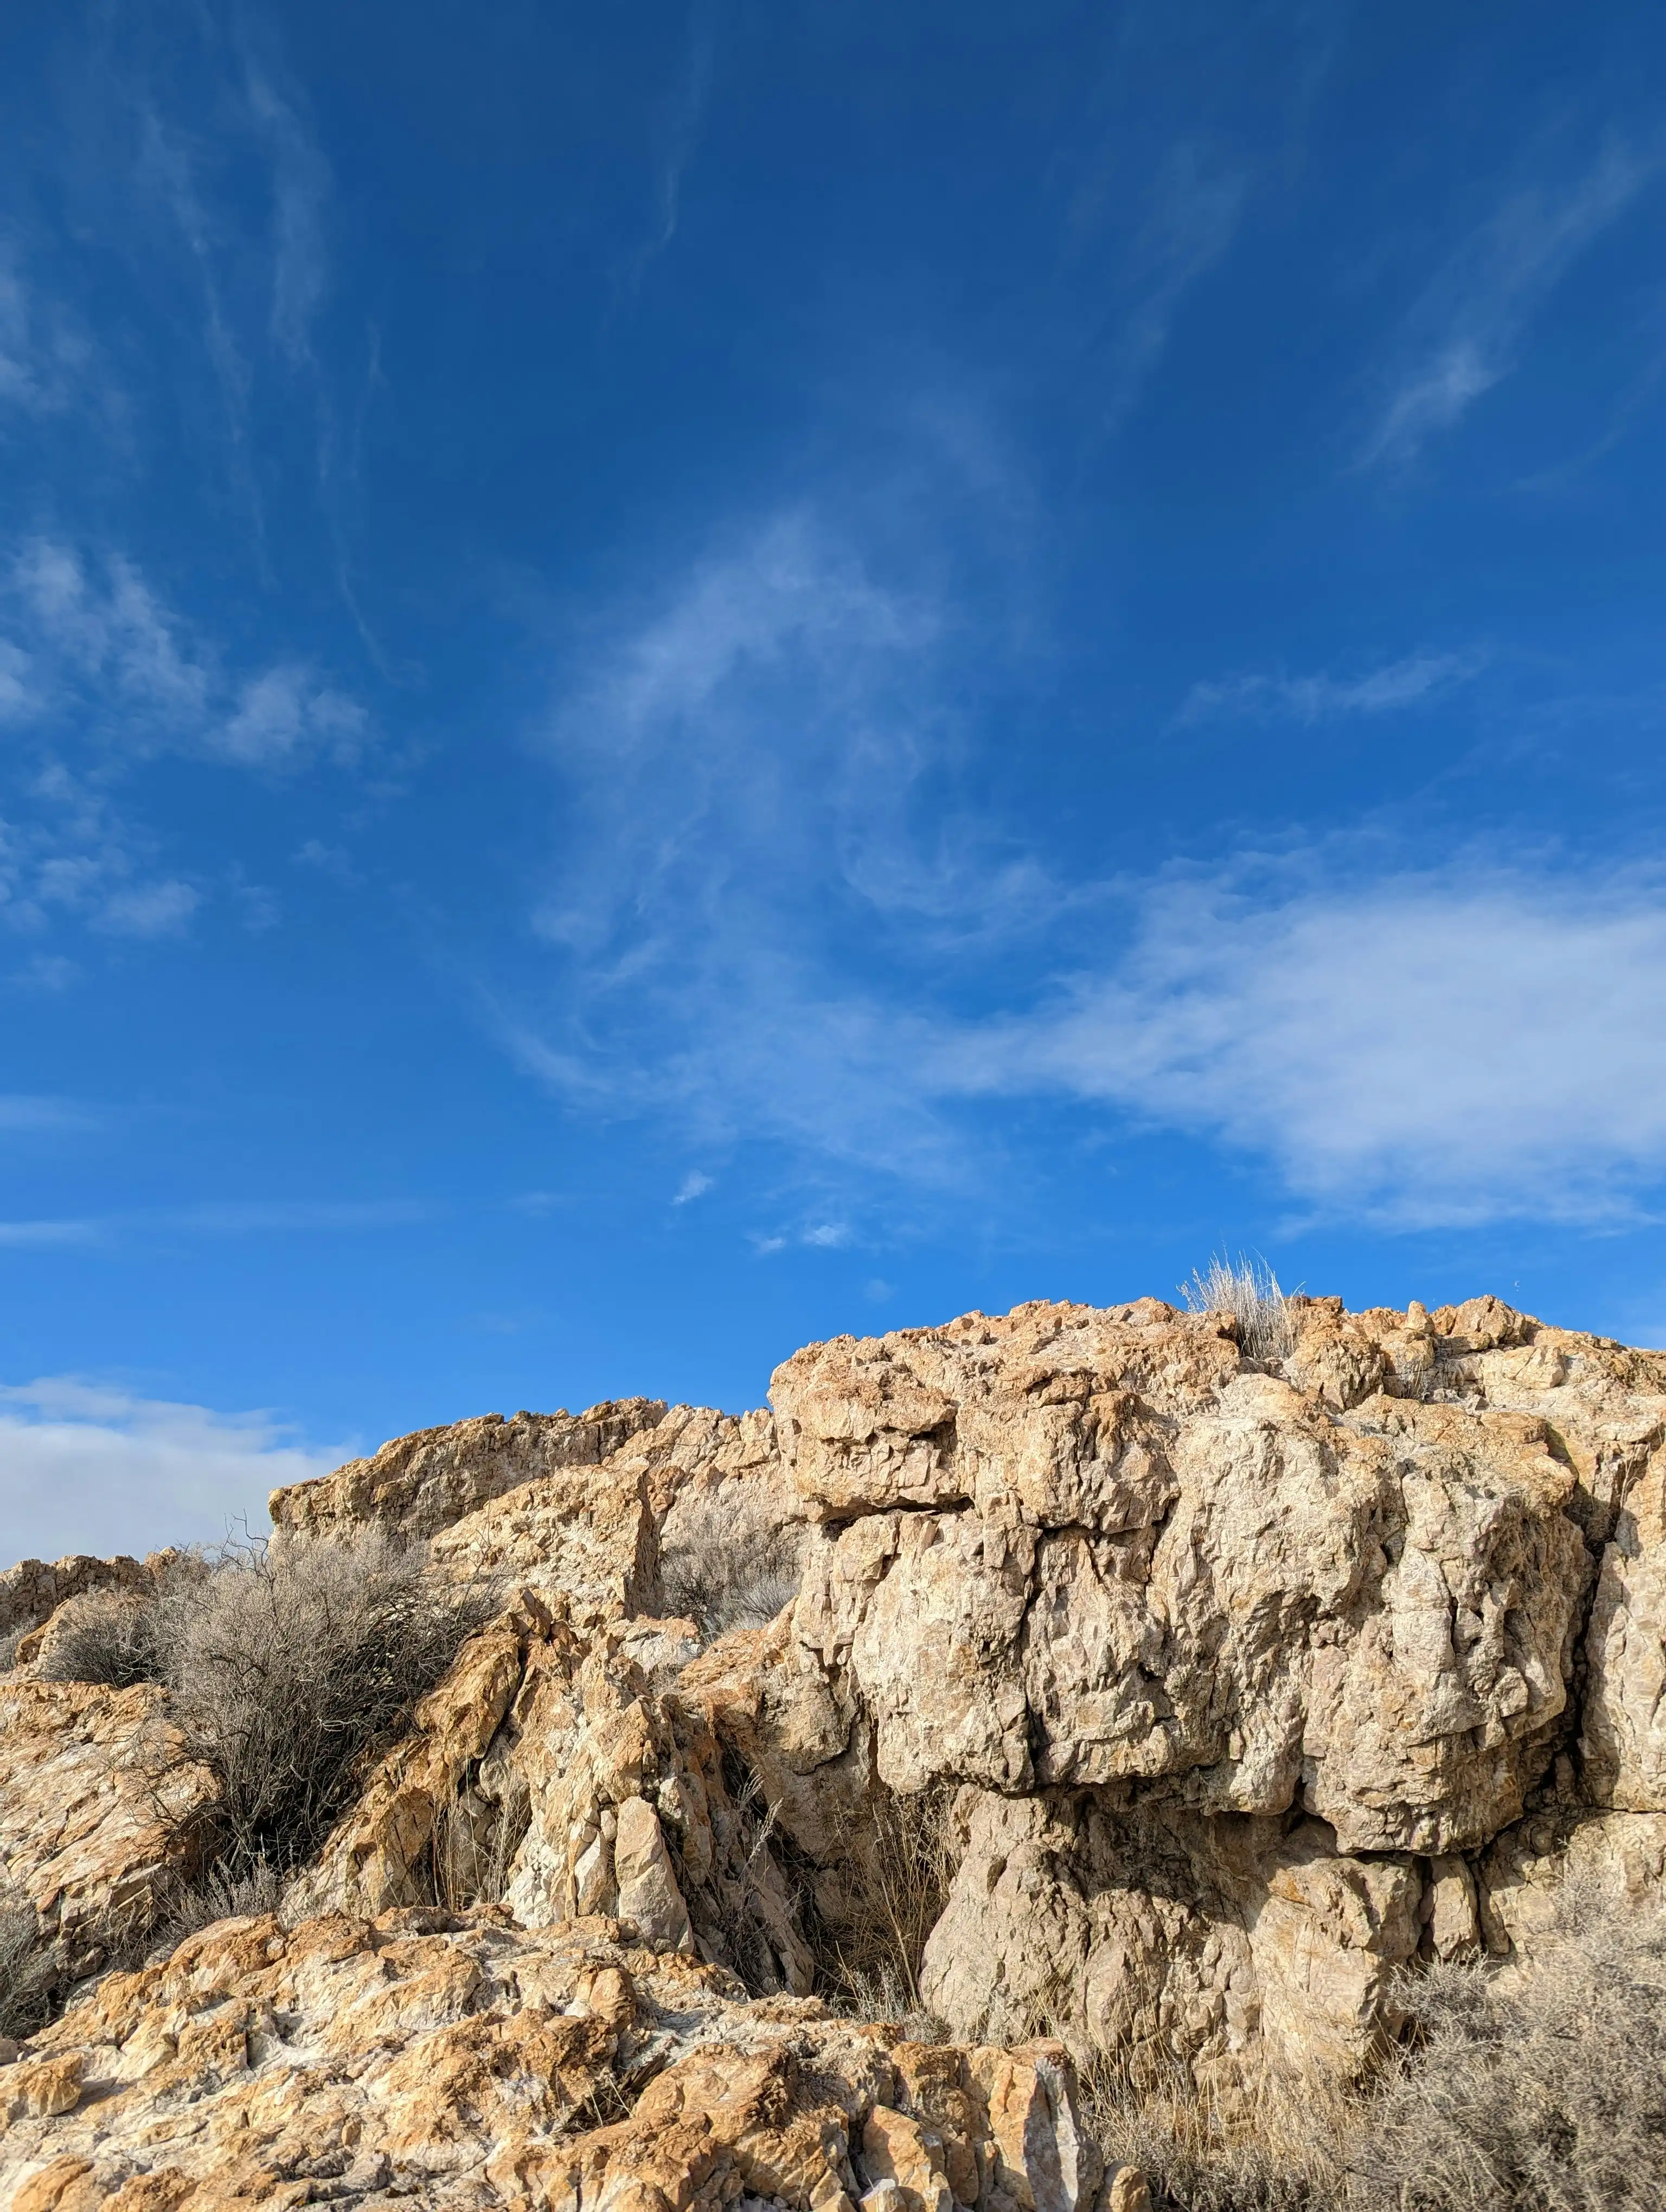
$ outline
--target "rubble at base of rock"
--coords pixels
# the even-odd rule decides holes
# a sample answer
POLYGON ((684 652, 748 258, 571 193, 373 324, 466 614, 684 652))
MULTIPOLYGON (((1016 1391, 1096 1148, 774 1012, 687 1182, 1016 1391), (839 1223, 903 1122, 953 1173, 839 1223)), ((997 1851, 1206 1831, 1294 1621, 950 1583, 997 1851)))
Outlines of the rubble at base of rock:
POLYGON ((531 1934, 500 1914, 398 1911, 374 1921, 325 1914, 286 1929, 272 1917, 223 1922, 185 1942, 164 1965, 112 1975, 0 2073, 0 2149, 14 2212, 157 2212, 340 2201, 448 2208, 506 2203, 553 2212, 597 2203, 653 2208, 731 2205, 744 2194, 817 2212, 848 2212, 877 2185, 895 2186, 908 2210, 959 2203, 985 2212, 1066 2212, 1093 2199, 1102 2172, 1074 2112, 1069 2059, 1059 2045, 966 2050, 891 2042, 882 2028, 835 2020, 812 2000, 752 2002, 722 1969, 622 1944, 619 1924, 595 1917, 531 1934))
MULTIPOLYGON (((1230 1322, 1146 1300, 1106 1310, 1057 1304, 806 1348, 776 1371, 770 1412, 736 1417, 646 1400, 428 1431, 272 1500, 282 1545, 379 1526, 428 1544, 431 1573, 497 1589, 501 1607, 384 1756, 275 1921, 222 1923, 140 1972, 106 1978, 0 2069, 0 2201, 27 2209, 349 2201, 660 2208, 757 2202, 885 2212, 1138 2212, 1138 2174, 1101 2175, 1073 2107, 1072 2054, 1227 2100, 1267 2065, 1343 2083, 1363 2076, 1397 2027, 1400 1977, 1426 1961, 1530 1954, 1568 1887, 1636 1903, 1666 1887, 1666 1357, 1542 1324, 1485 1297, 1430 1315, 1292 1300, 1288 1356, 1251 1360, 1230 1322), (898 1805, 933 1808, 942 1880, 918 1981, 942 2044, 833 2018, 813 1995, 873 1891, 898 1805), (802 1588, 771 1625, 702 1644, 695 1623, 666 1619, 662 1562, 714 1498, 802 1528, 802 1588)), ((18 1663, 0 1677, 0 1873, 91 1970, 108 1900, 142 1929, 203 1778, 173 1769, 177 1805, 150 1797, 163 1696, 39 1679, 54 1613, 105 1585, 138 1589, 150 1565, 75 1559, 0 1576, 18 1663)))

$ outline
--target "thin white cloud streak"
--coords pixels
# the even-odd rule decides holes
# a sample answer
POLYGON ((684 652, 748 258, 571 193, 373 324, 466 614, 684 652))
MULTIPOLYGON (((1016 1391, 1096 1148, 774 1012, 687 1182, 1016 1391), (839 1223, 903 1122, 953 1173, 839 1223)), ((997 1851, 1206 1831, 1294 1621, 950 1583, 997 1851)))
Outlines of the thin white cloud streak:
POLYGON ((0 240, 0 406, 14 406, 35 417, 56 413, 70 406, 85 382, 94 355, 88 342, 70 328, 62 308, 42 301, 24 277, 15 246, 0 240))
POLYGON ((312 362, 311 325, 321 306, 329 276, 325 221, 331 189, 331 167, 293 102, 283 96, 269 74, 250 61, 246 67, 246 88, 251 117, 269 149, 272 165, 273 203, 272 336, 293 364, 312 362))
POLYGON ((1150 1126, 1185 1130, 1268 1158, 1290 1193, 1328 1212, 1412 1227, 1476 1222, 1514 1214, 1584 1224, 1630 1218, 1646 1188, 1666 1175, 1666 889, 1650 880, 1590 893, 1499 872, 1452 871, 1254 903, 1226 879, 1154 893, 1136 949, 1106 973, 1082 975, 1054 1006, 944 1036, 933 1085, 970 1094, 1056 1093, 1113 1107, 1150 1126))
POLYGON ((1481 654, 1417 653, 1380 665, 1357 676, 1345 677, 1324 672, 1304 675, 1252 673, 1193 686, 1176 718, 1179 726, 1235 716, 1263 720, 1286 719, 1306 725, 1350 716, 1373 716, 1430 703, 1476 677, 1485 664, 1481 654))
POLYGON ((42 1249, 91 1244, 98 1240, 98 1225, 92 1221, 43 1219, 33 1221, 0 1221, 0 1248, 13 1249, 42 1249))
POLYGON ((151 1399, 76 1376, 53 1376, 0 1389, 0 1516, 8 1555, 3 1565, 28 1555, 51 1559, 77 1551, 143 1553, 167 1544, 220 1540, 245 1524, 256 1534, 268 1526, 267 1495, 273 1487, 320 1476, 350 1454, 349 1446, 318 1450, 295 1443, 291 1428, 268 1413, 222 1414, 197 1405, 151 1399))
POLYGON ((1430 439, 1455 427, 1474 402, 1516 368, 1523 339, 1531 319, 1588 248, 1631 205, 1657 170, 1657 162, 1611 144, 1586 174, 1568 190, 1541 185, 1514 193, 1456 250, 1408 316, 1384 380, 1384 394, 1359 456, 1359 467, 1405 465, 1414 460, 1430 439))
POLYGON ((1169 149, 1152 185, 1146 220, 1134 245, 1127 282, 1133 296, 1113 343, 1104 406, 1105 428, 1113 432, 1123 425, 1164 351, 1180 303, 1186 292, 1225 255, 1237 231, 1249 180, 1243 173, 1212 166, 1208 149, 1189 140, 1169 149))
POLYGON ((139 1209, 80 1218, 0 1222, 0 1248, 32 1249, 105 1245, 154 1233, 231 1237, 266 1233, 356 1232, 403 1227, 430 1222, 443 1210, 429 1201, 409 1199, 356 1201, 299 1200, 210 1202, 179 1207, 139 1209))
POLYGON ((100 1126, 100 1116, 76 1101, 48 1095, 13 1093, 0 1095, 0 1133, 88 1131, 100 1126))

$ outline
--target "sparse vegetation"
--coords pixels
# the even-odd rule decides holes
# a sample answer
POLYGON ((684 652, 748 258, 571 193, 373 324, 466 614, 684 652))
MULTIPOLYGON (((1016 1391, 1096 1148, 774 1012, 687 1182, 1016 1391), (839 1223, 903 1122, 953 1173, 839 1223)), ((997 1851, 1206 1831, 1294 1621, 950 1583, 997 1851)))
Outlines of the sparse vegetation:
POLYGON ((144 1594, 124 1589, 100 1589, 72 1601, 63 1628, 55 1626, 36 1670, 41 1679, 100 1683, 119 1688, 160 1678, 163 1665, 163 1601, 159 1593, 144 1594))
POLYGON ((1080 2083, 1085 2121, 1111 2159, 1139 2166, 1148 2175, 1157 2212, 1345 2212, 1346 2155, 1359 2122, 1359 2100, 1321 2083, 1289 2081, 1269 2074, 1237 2097, 1218 2102, 1179 2073, 1171 2091, 1134 2086, 1105 2060, 1083 2069, 1080 2083))
POLYGON ((928 2038, 943 2033, 926 2005, 920 1978, 926 1942, 945 1907, 957 1866, 952 1814, 954 1788, 939 1784, 914 1794, 884 1792, 875 1799, 872 1818, 848 1837, 838 1869, 837 1910, 819 1915, 813 1942, 824 1992, 837 2008, 859 2019, 901 2021, 913 2034, 928 2038))
POLYGON ((277 1912, 282 1904, 284 1884, 279 1871, 269 1860, 258 1859, 239 1867, 228 1862, 217 1864, 195 1881, 181 1883, 167 1895, 145 1948, 149 1956, 169 1954, 188 1936, 220 1920, 277 1912))
POLYGON ((757 1485, 733 1480, 715 1490, 679 1499, 669 1516, 660 1558, 662 1598, 667 1615, 692 1618, 708 1640, 735 1629, 764 1626, 796 1595, 802 1576, 802 1524, 783 1521, 771 1501, 757 1485))
POLYGON ((1666 2185, 1666 1909, 1626 1913, 1575 1897, 1525 1963, 1438 1966, 1406 1975, 1399 1999, 1414 2023, 1411 2039, 1373 2089, 1354 2094, 1269 2075, 1250 2094, 1218 2105, 1182 2080, 1169 2096, 1132 2088, 1107 2063, 1085 2069, 1085 2115, 1110 2156, 1145 2168, 1160 2212, 1656 2212, 1666 2185))
POLYGON ((1283 1358, 1292 1349, 1292 1334, 1288 1300, 1271 1267, 1262 1258, 1240 1253, 1235 1264, 1225 1254, 1212 1255, 1206 1272, 1195 1272, 1189 1282, 1180 1286, 1180 1296, 1190 1311, 1229 1316, 1237 1323, 1240 1344, 1250 1358, 1264 1361, 1283 1358))
POLYGON ((212 1817, 219 1860, 240 1878, 264 1862, 281 1873, 312 1856, 351 1797, 365 1762, 398 1735, 419 1698, 441 1677, 463 1643, 490 1614, 489 1592, 444 1588, 424 1574, 424 1553, 374 1530, 361 1536, 231 1551, 210 1574, 162 1601, 160 1642, 171 1718, 183 1736, 183 1755, 210 1768, 221 1790, 212 1817))
POLYGON ((0 1890, 0 2036, 21 2040, 35 2032, 47 2021, 60 1989, 62 1961, 57 1947, 42 1935, 34 1906, 26 1897, 12 1890, 0 1890))
POLYGON ((429 1842, 427 1874, 429 1899, 435 1905, 451 1911, 503 1900, 517 1852, 532 1823, 531 1792, 523 1778, 514 1777, 501 1800, 486 1797, 475 1781, 465 1783, 457 1797, 441 1809, 429 1842))
POLYGON ((1354 2202, 1375 2212, 1657 2212, 1666 2193, 1666 1909, 1615 1911, 1610 1903, 1574 1895, 1523 1966, 1438 1966, 1409 1982, 1402 1998, 1417 2022, 1418 2045, 1375 2101, 1352 2172, 1354 2202))

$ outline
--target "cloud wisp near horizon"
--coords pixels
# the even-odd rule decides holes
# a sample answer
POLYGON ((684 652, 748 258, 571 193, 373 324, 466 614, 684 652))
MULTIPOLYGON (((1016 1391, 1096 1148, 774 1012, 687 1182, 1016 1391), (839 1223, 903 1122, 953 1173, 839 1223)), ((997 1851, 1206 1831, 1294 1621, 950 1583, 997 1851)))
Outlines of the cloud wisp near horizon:
POLYGON ((307 1447, 202 1407, 286 1405, 301 1436, 384 1434, 495 1404, 581 1404, 641 1390, 747 1406, 796 1341, 1037 1296, 1161 1293, 1223 1240, 1365 1303, 1489 1288, 1617 1332, 1666 1307, 1666 906, 1658 477, 1666 465, 1663 27, 1632 0, 1560 17, 1286 6, 1047 4, 1032 20, 654 3, 632 23, 523 9, 482 33, 446 10, 342 15, 317 0, 82 0, 22 27, 0 106, 0 1265, 10 1375, 165 1376, 172 1413, 10 1411, 27 1484, 75 1460, 186 1500, 307 1447))

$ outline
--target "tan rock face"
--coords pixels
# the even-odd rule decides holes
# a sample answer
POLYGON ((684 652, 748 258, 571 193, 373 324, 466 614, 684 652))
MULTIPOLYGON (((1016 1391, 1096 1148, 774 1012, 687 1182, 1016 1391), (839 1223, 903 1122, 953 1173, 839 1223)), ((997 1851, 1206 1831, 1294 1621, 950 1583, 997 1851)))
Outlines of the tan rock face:
POLYGON ((639 1399, 599 1404, 580 1415, 519 1413, 510 1420, 491 1414, 392 1440, 370 1458, 351 1461, 328 1477, 278 1490, 270 1500, 274 1527, 288 1534, 315 1533, 340 1524, 374 1522, 412 1537, 429 1537, 483 1504, 525 1483, 569 1469, 598 1466, 635 1434, 662 1419, 666 1410, 662 1401, 639 1399))
MULTIPOLYGON (((1396 1975, 1413 1963, 1531 1946, 1566 1882, 1641 1896, 1666 1876, 1666 1355, 1637 1352, 1477 1300, 1428 1315, 1296 1301, 1289 1355, 1262 1365, 1244 1358, 1231 1325, 1147 1300, 1104 1310, 1061 1304, 806 1348, 776 1372, 770 1413, 734 1417, 648 1401, 427 1431, 272 1501, 283 1541, 378 1522, 427 1540, 435 1573, 500 1585, 503 1607, 376 1768, 293 1901, 314 1929, 354 1927, 353 1973, 404 1986, 382 1954, 415 1936, 397 1915, 439 1904, 481 1912, 426 1934, 423 1972, 476 1979, 441 2021, 453 2153, 412 2152, 441 2201, 562 2202, 605 2186, 685 2207, 721 2185, 836 2212, 840 2191, 887 2212, 1073 2205, 1086 2185, 1060 2060, 999 2050, 1050 2034, 1158 2080, 1180 2064, 1225 2095, 1268 2057, 1304 2072, 1357 2073, 1394 2028, 1396 1975), (964 2049, 915 2058, 842 2027, 832 2106, 806 2089, 836 2026, 802 2007, 818 1972, 805 1899, 836 1929, 896 1794, 947 1806, 948 1898, 925 1951, 922 1993, 964 2049), (661 1555, 727 1486, 811 1528, 801 1594, 770 1626, 701 1649, 691 1623, 662 1620, 661 1555), (594 2064, 537 2045, 549 2096, 517 2136, 498 2106, 529 2026, 502 1960, 593 1950, 598 1914, 654 1964, 586 1951, 594 2064), (643 1973, 710 2027, 636 2069, 643 1973), (495 2127, 516 2148, 467 2162, 495 2127)), ((155 1699, 13 1677, 0 1692, 65 1697, 0 1711, 3 1849, 45 1910, 149 1880, 159 1846, 117 1774, 124 1747, 161 1721, 155 1699), (96 1843, 80 1866, 56 1809, 56 1760, 96 1843)), ((425 2143, 393 2057, 351 2090, 362 2138, 425 2143)), ((22 2185, 67 2204, 106 2172, 92 2137, 22 2185)), ((319 2094, 347 2096, 339 2052, 304 2060, 319 2094)), ((306 2176, 263 2148, 274 2203, 306 2176)), ((404 2027, 378 2052, 414 2050, 404 2027)))
POLYGON ((147 1685, 123 1691, 80 1683, 11 1681, 0 1678, 0 1877, 34 1904, 45 1934, 62 1940, 71 1972, 88 1972, 113 1944, 149 1928, 160 1893, 177 1869, 184 1850, 178 1824, 213 1795, 208 1776, 176 1762, 158 1691, 147 1685))
POLYGON ((0 1639, 24 1634, 43 1624, 64 1602, 90 1591, 112 1588, 143 1591, 151 1586, 150 1565, 123 1554, 109 1559, 71 1554, 52 1563, 29 1559, 0 1571, 0 1639))
POLYGON ((933 2205, 1089 2212, 1100 2168, 1078 2124, 1068 2057, 1056 2043, 1007 2051, 892 2045, 883 2030, 838 2021, 802 1999, 750 2005, 731 1976, 685 1956, 621 1948, 616 1925, 598 1919, 538 1936, 516 1929, 504 1916, 392 1912, 374 1922, 334 1914, 286 1929, 272 1918, 226 1922, 186 1942, 165 1965, 110 1977, 0 2075, 0 2199, 15 2207, 168 2207, 172 2212, 370 2197, 437 2209, 502 2204, 563 2212, 598 2202, 656 2209, 727 2203, 744 2192, 807 2212, 847 2212, 876 2181, 953 2175, 958 2193, 933 2205))
MULTIPOLYGON (((959 1880, 927 1953, 928 1996, 958 2033, 1006 2033, 1036 2018, 1122 2054, 1173 2052, 1229 2072, 1257 2043, 1297 2062, 1353 2068, 1380 2032, 1392 1967, 1416 1955, 1462 1956, 1481 1940, 1483 1850, 1540 1794, 1666 1813, 1665 1358, 1542 1326, 1487 1298, 1437 1313, 1345 1315, 1335 1302, 1298 1303, 1291 1356, 1268 1371, 1242 1359, 1230 1328, 1148 1301, 1110 1311, 1055 1305, 803 1351, 776 1373, 773 1391, 786 1468, 821 1527, 792 1626, 800 1650, 871 1733, 879 1776, 905 1792, 949 1780, 974 1788, 959 1880)), ((807 1850, 819 1849, 814 1769, 781 1790, 782 1818, 807 1850)))

